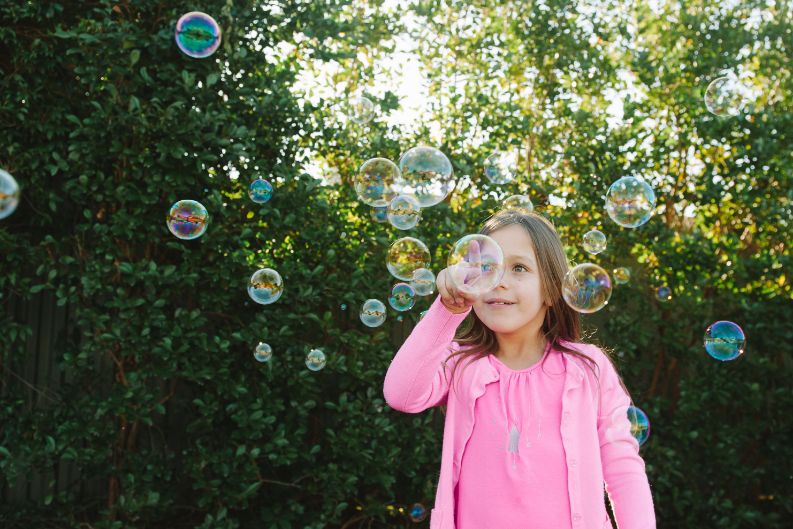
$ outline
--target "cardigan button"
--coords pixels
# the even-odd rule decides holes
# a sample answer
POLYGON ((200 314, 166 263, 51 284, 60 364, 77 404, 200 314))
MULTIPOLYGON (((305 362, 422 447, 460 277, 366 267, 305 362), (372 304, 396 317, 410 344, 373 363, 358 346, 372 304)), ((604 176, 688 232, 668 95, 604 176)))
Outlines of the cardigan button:
POLYGON ((575 513, 573 517, 573 521, 577 523, 579 523, 580 522, 582 518, 580 514, 579 513, 575 513))

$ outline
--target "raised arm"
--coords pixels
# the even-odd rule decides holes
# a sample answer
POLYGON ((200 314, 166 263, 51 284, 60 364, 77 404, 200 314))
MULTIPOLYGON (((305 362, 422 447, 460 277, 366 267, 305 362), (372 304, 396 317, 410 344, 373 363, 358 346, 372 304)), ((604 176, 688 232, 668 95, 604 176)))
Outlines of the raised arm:
POLYGON ((471 310, 456 314, 447 309, 438 296, 425 315, 418 323, 397 353, 391 363, 385 377, 383 392, 387 404, 394 409, 408 413, 418 413, 430 408, 444 403, 448 394, 450 369, 444 366, 444 362, 450 353, 450 348, 456 348, 453 338, 457 328, 471 310))

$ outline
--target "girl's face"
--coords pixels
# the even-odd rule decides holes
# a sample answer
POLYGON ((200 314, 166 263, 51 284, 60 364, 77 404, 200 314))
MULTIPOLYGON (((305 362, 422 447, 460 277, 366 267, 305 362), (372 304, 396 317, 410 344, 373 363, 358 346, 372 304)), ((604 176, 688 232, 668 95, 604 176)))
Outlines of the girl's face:
POLYGON ((539 330, 545 317, 547 306, 542 297, 541 283, 535 254, 530 237, 526 230, 519 224, 513 224, 499 229, 488 235, 500 245, 504 255, 505 271, 502 280, 494 289, 479 296, 472 306, 478 318, 489 328, 497 333, 534 332, 539 330))

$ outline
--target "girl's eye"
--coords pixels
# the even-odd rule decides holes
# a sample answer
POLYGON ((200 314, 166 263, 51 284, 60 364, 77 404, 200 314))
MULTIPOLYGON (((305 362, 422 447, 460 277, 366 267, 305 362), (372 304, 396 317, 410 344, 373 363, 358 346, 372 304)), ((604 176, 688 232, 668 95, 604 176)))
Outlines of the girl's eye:
POLYGON ((528 269, 522 265, 515 265, 513 268, 514 271, 518 271, 519 268, 522 271, 528 271, 528 269))

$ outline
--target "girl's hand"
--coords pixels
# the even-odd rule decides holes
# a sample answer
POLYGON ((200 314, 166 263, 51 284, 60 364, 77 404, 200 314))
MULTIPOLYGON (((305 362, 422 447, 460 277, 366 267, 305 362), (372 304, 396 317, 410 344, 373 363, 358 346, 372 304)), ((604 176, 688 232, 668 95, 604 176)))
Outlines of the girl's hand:
POLYGON ((473 304, 476 297, 459 289, 457 283, 468 284, 477 280, 481 275, 479 249, 477 241, 473 241, 471 250, 464 261, 443 270, 437 275, 436 284, 442 302, 448 310, 456 314, 467 311, 473 304))

